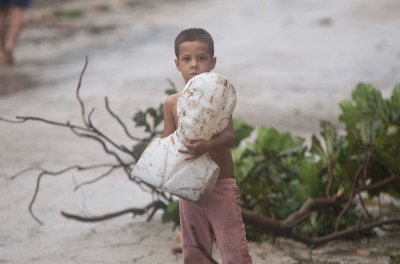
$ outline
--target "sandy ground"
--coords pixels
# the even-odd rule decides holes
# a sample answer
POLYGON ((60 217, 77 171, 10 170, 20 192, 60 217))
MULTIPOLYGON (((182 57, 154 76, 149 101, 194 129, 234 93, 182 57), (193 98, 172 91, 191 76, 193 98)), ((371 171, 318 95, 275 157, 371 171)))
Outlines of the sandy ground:
MULTIPOLYGON (((218 61, 215 71, 226 75, 237 89, 239 101, 234 116, 244 118, 253 125, 273 126, 306 137, 318 132, 320 119, 329 120, 340 128, 337 117, 340 112, 338 102, 350 98, 351 91, 359 81, 373 83, 386 97, 400 80, 400 34, 398 34, 400 5, 396 0, 293 1, 289 0, 259 1, 158 1, 89 0, 48 5, 42 0, 26 14, 27 24, 17 48, 15 68, 0 68, 0 116, 7 118, 29 115, 81 124, 79 105, 75 98, 75 90, 85 55, 89 55, 89 65, 83 80, 82 97, 88 107, 96 107, 93 116, 94 123, 111 137, 128 146, 132 144, 114 120, 104 111, 104 97, 108 96, 112 109, 120 115, 134 133, 142 134, 130 121, 134 111, 163 103, 168 77, 180 87, 184 84, 174 67, 173 40, 180 30, 193 26, 206 28, 214 37, 218 61), (84 16, 78 20, 53 20, 52 11, 61 10, 84 10, 84 16)), ((62 218, 60 210, 90 216, 99 215, 131 207, 141 207, 151 201, 151 197, 129 182, 120 170, 100 182, 73 192, 75 185, 100 175, 103 171, 78 172, 73 171, 60 176, 43 178, 40 191, 33 208, 37 216, 44 222, 44 226, 38 225, 28 213, 28 206, 35 189, 37 173, 30 172, 11 181, 10 176, 26 167, 39 166, 52 170, 58 170, 74 164, 86 165, 113 162, 112 157, 106 156, 98 144, 74 136, 69 130, 38 123, 10 124, 0 122, 0 263, 179 263, 182 256, 172 254, 170 248, 176 246, 176 233, 169 224, 160 224, 159 214, 151 223, 145 222, 145 217, 125 216, 101 223, 85 224, 62 218)), ((297 258, 306 263, 389 263, 388 255, 394 246, 376 247, 376 241, 362 241, 358 244, 336 243, 334 253, 331 244, 314 251, 291 241, 282 240, 277 245, 250 243, 250 249, 255 263, 300 263, 297 258), (356 254, 358 248, 369 250, 371 255, 356 254), (336 250, 338 245, 344 246, 340 251, 336 250)), ((386 240, 377 240, 384 246, 386 240)))

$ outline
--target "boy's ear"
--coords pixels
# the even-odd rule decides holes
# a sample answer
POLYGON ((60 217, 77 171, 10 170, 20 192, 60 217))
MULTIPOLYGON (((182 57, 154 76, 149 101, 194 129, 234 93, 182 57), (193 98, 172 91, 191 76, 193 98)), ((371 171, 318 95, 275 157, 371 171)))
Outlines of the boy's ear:
POLYGON ((173 60, 175 61, 175 64, 178 71, 181 71, 179 61, 178 59, 173 60))
POLYGON ((212 71, 214 69, 216 65, 217 57, 213 57, 212 60, 212 68, 211 66, 212 70, 211 68, 212 71))

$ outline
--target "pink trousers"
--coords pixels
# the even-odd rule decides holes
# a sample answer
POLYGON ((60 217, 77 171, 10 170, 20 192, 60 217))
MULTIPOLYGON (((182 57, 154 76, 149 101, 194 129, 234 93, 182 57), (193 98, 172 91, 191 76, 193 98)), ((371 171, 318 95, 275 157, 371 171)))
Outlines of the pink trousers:
POLYGON ((191 228, 194 227, 200 242, 211 256, 212 252, 213 242, 213 235, 214 233, 221 255, 223 264, 247 264, 253 262, 249 254, 244 225, 242 219, 240 208, 240 199, 238 190, 235 179, 225 179, 217 180, 216 184, 212 193, 207 207, 201 207, 193 203, 181 199, 179 200, 180 214, 180 223, 182 235, 183 253, 184 263, 189 264, 209 264, 210 262, 198 248, 191 228))

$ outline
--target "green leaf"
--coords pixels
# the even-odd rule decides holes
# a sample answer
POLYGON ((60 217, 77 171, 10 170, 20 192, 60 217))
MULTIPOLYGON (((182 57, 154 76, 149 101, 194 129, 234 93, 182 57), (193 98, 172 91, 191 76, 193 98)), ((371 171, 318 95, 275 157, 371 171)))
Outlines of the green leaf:
POLYGON ((324 138, 326 146, 327 152, 327 154, 329 158, 333 158, 335 155, 335 150, 334 150, 336 138, 337 136, 336 130, 330 122, 326 121, 321 121, 321 125, 322 129, 321 136, 324 138))
POLYGON ((312 153, 320 158, 325 165, 327 161, 327 159, 326 154, 318 138, 314 135, 312 135, 312 143, 310 151, 312 153))
POLYGON ((363 108, 367 107, 369 101, 373 101, 377 99, 382 101, 382 96, 380 91, 374 88, 371 84, 359 83, 352 93, 352 97, 358 107, 363 108))
POLYGON ((136 162, 137 161, 138 161, 142 154, 145 150, 148 145, 149 142, 147 141, 142 141, 138 143, 133 147, 133 156, 136 162))
POLYGON ((145 126, 144 127, 146 132, 150 132, 151 130, 149 124, 147 123, 146 114, 148 112, 144 112, 139 110, 140 111, 136 112, 133 118, 134 122, 135 122, 137 127, 145 126))
POLYGON ((290 133, 286 132, 279 133, 275 128, 267 128, 263 126, 259 127, 258 135, 256 140, 256 144, 260 150, 264 153, 273 152, 279 152, 290 149, 290 148, 294 147, 295 140, 293 138, 290 133))
POLYGON ((80 18, 84 16, 85 12, 86 11, 78 9, 72 10, 56 9, 58 10, 53 11, 53 15, 58 18, 62 18, 73 19, 80 18))
POLYGON ((384 147, 392 145, 398 145, 400 144, 400 140, 399 137, 396 137, 384 135, 379 137, 378 137, 374 139, 372 143, 373 145, 373 146, 381 148, 384 147))
POLYGON ((394 103, 400 104, 400 83, 398 84, 394 87, 392 96, 391 97, 391 101, 394 103))
POLYGON ((319 179, 318 180, 319 171, 316 164, 312 162, 308 161, 305 162, 301 164, 299 175, 300 179, 305 183, 310 184, 308 185, 314 186, 316 185, 319 179))
POLYGON ((242 119, 235 118, 234 120, 233 118, 233 124, 235 132, 235 142, 233 147, 237 147, 243 139, 247 138, 251 133, 253 131, 254 127, 249 125, 242 119))
POLYGON ((352 101, 348 100, 340 103, 339 104, 340 107, 343 113, 339 116, 339 120, 347 124, 351 123, 355 121, 359 118, 360 114, 360 112, 354 105, 352 101))
POLYGON ((387 168, 392 172, 395 173, 399 173, 400 171, 400 164, 398 158, 391 155, 387 152, 383 150, 377 149, 376 148, 375 153, 376 155, 378 160, 387 168))
POLYGON ((173 222, 175 225, 176 226, 180 224, 179 211, 179 201, 171 201, 168 205, 162 216, 162 223, 173 222))

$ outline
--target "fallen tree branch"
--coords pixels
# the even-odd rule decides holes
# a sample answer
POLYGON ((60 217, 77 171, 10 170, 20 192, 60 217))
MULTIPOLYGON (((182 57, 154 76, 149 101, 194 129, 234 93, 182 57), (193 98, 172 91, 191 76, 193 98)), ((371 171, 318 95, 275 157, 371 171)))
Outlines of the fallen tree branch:
MULTIPOLYGON (((70 166, 64 169, 57 172, 53 172, 52 175, 61 174, 69 170, 76 169, 79 171, 83 171, 86 170, 99 168, 104 167, 109 167, 116 166, 113 164, 96 164, 98 165, 94 165, 83 167, 85 166, 76 165, 70 166)), ((29 171, 39 170, 40 171, 46 171, 46 170, 40 167, 30 167, 28 168, 23 170, 17 173, 10 177, 11 181, 12 180, 21 175, 29 171)))
POLYGON ((332 165, 334 164, 332 164, 333 162, 331 157, 327 165, 328 173, 328 181, 325 192, 327 198, 331 198, 330 191, 331 186, 333 178, 332 165))
POLYGON ((108 99, 109 98, 105 97, 105 105, 107 110, 112 117, 114 117, 121 126, 125 132, 125 133, 130 139, 138 141, 142 141, 143 139, 138 138, 131 135, 131 134, 128 130, 126 126, 118 116, 110 109, 108 99))
POLYGON ((109 175, 116 169, 121 167, 123 165, 117 165, 115 166, 111 166, 111 168, 107 171, 96 178, 92 180, 86 181, 79 184, 74 188, 74 192, 76 191, 83 186, 86 185, 94 183, 104 178, 109 175))
POLYGON ((353 201, 354 197, 357 193, 355 190, 358 179, 360 174, 362 170, 363 170, 368 166, 364 163, 358 168, 355 174, 352 184, 350 193, 347 199, 347 201, 345 206, 340 212, 335 224, 335 232, 338 232, 340 221, 345 212, 348 210, 353 201))
POLYGON ((43 225, 43 222, 37 218, 33 212, 32 208, 38 194, 40 187, 41 178, 46 175, 55 176, 63 174, 68 171, 75 169, 80 170, 85 170, 97 168, 102 167, 107 167, 111 166, 112 167, 114 165, 104 164, 99 164, 101 165, 96 165, 85 167, 80 166, 76 165, 65 168, 59 171, 49 171, 38 167, 34 167, 26 169, 18 173, 11 177, 11 180, 20 175, 29 171, 35 170, 39 170, 41 171, 37 178, 36 183, 34 194, 29 205, 29 211, 31 215, 39 224, 43 225))
POLYGON ((341 201, 339 197, 335 196, 334 197, 328 198, 308 198, 298 210, 289 215, 286 219, 281 221, 281 225, 286 228, 291 228, 302 221, 304 219, 314 210, 321 208, 333 206, 339 206, 344 201, 341 201))
POLYGON ((76 97, 80 104, 81 111, 81 115, 83 122, 86 126, 87 127, 89 127, 88 121, 86 120, 85 113, 85 107, 83 102, 80 97, 79 93, 82 81, 83 75, 85 71, 88 64, 88 58, 89 57, 85 56, 85 63, 83 69, 80 74, 78 85, 76 91, 76 97))
POLYGON ((319 237, 307 237, 299 235, 293 232, 290 226, 284 225, 282 221, 271 219, 258 214, 252 211, 243 208, 241 209, 243 220, 244 222, 256 227, 262 232, 268 234, 272 234, 275 236, 280 236, 293 239, 301 242, 307 245, 312 245, 317 246, 326 243, 326 242, 355 235, 355 234, 364 233, 371 230, 376 227, 379 227, 391 224, 396 224, 400 225, 400 217, 391 218, 370 223, 362 225, 357 224, 354 226, 325 236, 319 237))
POLYGON ((153 209, 153 211, 149 216, 146 221, 150 221, 154 215, 155 212, 160 209, 165 210, 166 210, 167 206, 164 202, 163 202, 159 200, 151 203, 143 208, 131 208, 116 212, 107 214, 100 216, 90 217, 86 217, 78 215, 68 213, 61 211, 61 215, 65 217, 66 218, 76 220, 82 222, 97 222, 111 219, 122 215, 129 214, 133 214, 133 218, 137 215, 142 215, 146 213, 151 209, 153 209))
MULTIPOLYGON (((334 183, 334 160, 330 160, 328 166, 328 181, 324 191, 326 197, 320 198, 309 198, 302 204, 298 210, 293 212, 283 220, 279 220, 242 208, 243 221, 268 234, 290 238, 309 245, 319 245, 332 240, 348 237, 369 231, 376 227, 384 229, 387 224, 400 224, 400 217, 385 218, 381 213, 375 220, 368 211, 360 196, 360 192, 365 191, 377 190, 391 183, 400 180, 399 175, 393 175, 377 182, 367 185, 367 171, 373 158, 368 155, 369 149, 366 147, 364 163, 359 167, 350 183, 350 192, 344 196, 341 191, 331 195, 331 190, 334 183), (335 233, 318 237, 316 230, 313 237, 307 237, 297 234, 294 227, 309 218, 313 211, 333 207, 341 210, 335 224, 335 233), (364 214, 360 215, 356 224, 343 230, 339 230, 339 224, 343 215, 347 213, 357 194, 365 213, 373 222, 366 224, 362 224, 364 214)), ((105 153, 115 159, 114 164, 102 164, 87 166, 73 165, 58 171, 49 171, 40 167, 32 167, 21 171, 12 176, 11 180, 29 171, 39 171, 37 178, 35 191, 29 206, 29 212, 38 223, 43 224, 35 215, 32 208, 39 192, 42 177, 46 175, 54 176, 62 174, 74 169, 78 170, 86 170, 100 168, 109 168, 105 172, 93 179, 76 185, 74 191, 85 185, 94 183, 109 175, 118 169, 122 169, 129 179, 135 183, 144 191, 151 194, 154 202, 143 208, 131 208, 99 216, 88 217, 68 213, 61 211, 61 215, 69 219, 85 222, 96 222, 111 219, 125 214, 142 215, 147 214, 147 221, 151 220, 159 209, 166 210, 167 202, 173 201, 173 196, 135 178, 130 175, 133 166, 139 157, 141 144, 135 151, 136 146, 131 151, 128 147, 119 144, 94 125, 92 118, 95 109, 93 107, 87 116, 84 102, 79 95, 83 76, 89 60, 85 56, 85 65, 80 75, 78 85, 76 89, 76 96, 80 106, 81 115, 84 126, 74 125, 68 121, 64 123, 31 116, 17 116, 15 120, 5 119, 0 117, 0 121, 11 123, 23 123, 27 121, 36 121, 46 123, 50 125, 65 127, 69 128, 76 136, 93 140, 100 144, 105 153), (128 162, 123 154, 130 157, 128 162)), ((145 139, 136 138, 131 134, 123 121, 111 109, 107 97, 105 97, 105 106, 108 112, 118 123, 128 137, 135 141, 139 141, 143 145, 151 137, 157 134, 157 130, 150 131, 151 135, 145 139)), ((240 186, 251 180, 256 173, 265 169, 265 165, 273 165, 269 157, 265 157, 255 162, 242 180, 240 186)), ((271 205, 267 192, 261 191, 262 203, 257 205, 267 209, 271 205)), ((201 250, 202 246, 198 241, 196 230, 193 231, 197 246, 201 250)), ((210 255, 205 255, 211 262, 216 263, 210 255)), ((274 183, 268 176, 265 180, 272 184, 274 183)))

